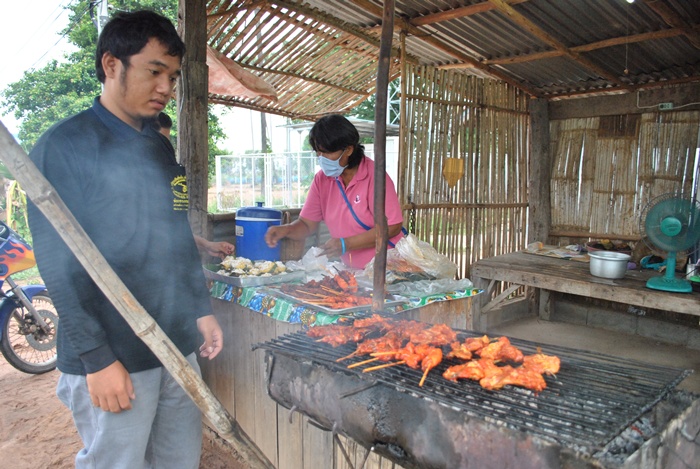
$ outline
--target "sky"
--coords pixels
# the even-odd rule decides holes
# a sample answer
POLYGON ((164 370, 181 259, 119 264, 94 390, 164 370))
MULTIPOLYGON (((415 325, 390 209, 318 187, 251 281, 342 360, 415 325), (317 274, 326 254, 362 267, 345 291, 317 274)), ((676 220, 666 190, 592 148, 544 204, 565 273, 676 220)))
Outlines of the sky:
MULTIPOLYGON (((0 4, 0 80, 0 90, 4 90, 8 85, 21 79, 24 72, 30 69, 40 69, 52 59, 62 61, 65 54, 74 48, 60 33, 68 26, 69 18, 68 12, 62 8, 78 1, 76 0, 2 0, 0 4)), ((258 113, 246 109, 215 106, 215 111, 220 117, 222 126, 227 138, 220 146, 233 153, 260 148, 260 118, 258 113)), ((288 138, 285 130, 280 127, 285 124, 285 119, 279 116, 267 115, 269 137, 274 151, 282 151, 297 150, 301 143, 296 131, 288 138)), ((18 129, 18 123, 11 114, 0 107, 0 119, 5 127, 16 137, 18 129)))
MULTIPOLYGON (((68 14, 62 7, 70 4, 76 0, 29 0, 15 1, 3 0, 0 9, 0 78, 0 90, 4 90, 8 85, 21 79, 25 70, 41 68, 52 59, 60 60, 65 53, 72 49, 66 38, 61 38, 60 32, 68 25, 68 14)), ((14 136, 17 132, 17 123, 12 115, 8 115, 6 110, 0 108, 0 118, 5 126, 14 136)))

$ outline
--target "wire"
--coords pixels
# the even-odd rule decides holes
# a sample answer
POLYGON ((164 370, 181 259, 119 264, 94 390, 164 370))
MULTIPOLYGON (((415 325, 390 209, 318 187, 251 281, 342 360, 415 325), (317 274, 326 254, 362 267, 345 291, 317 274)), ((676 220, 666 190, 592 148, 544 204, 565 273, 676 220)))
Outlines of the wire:
MULTIPOLYGON (((39 31, 43 31, 49 29, 52 25, 56 23, 63 13, 64 10, 68 8, 70 4, 79 0, 70 0, 70 2, 65 6, 61 4, 57 5, 53 11, 52 11, 29 37, 29 40, 25 40, 20 48, 15 51, 15 58, 29 45, 31 39, 35 37, 39 31), (54 20, 49 21, 52 16, 54 20)), ((9 65, 5 67, 0 71, 3 73, 8 69, 9 65)), ((42 57, 46 55, 58 42, 48 50, 42 57)), ((33 68, 38 61, 28 68, 33 68)))
POLYGON ((77 26, 82 18, 89 10, 89 2, 88 6, 83 10, 72 24, 70 24, 66 30, 52 46, 29 67, 30 70, 37 64, 55 47, 77 26))
MULTIPOLYGON (((661 103, 645 106, 640 106, 639 103, 639 98, 640 92, 638 89, 637 94, 637 101, 636 105, 638 109, 655 108, 657 108, 661 103)), ((694 105, 696 105, 700 104, 700 102, 690 102, 692 103, 688 103, 681 105, 677 106, 673 106, 669 111, 671 111, 689 106, 694 105)))

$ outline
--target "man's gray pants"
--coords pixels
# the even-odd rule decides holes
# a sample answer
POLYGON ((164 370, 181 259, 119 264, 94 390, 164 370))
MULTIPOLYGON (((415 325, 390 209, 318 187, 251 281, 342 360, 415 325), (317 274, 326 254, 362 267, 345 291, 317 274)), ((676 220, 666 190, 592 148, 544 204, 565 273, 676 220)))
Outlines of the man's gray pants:
MULTIPOLYGON (((105 412, 93 405, 87 388, 85 376, 61 374, 57 387, 57 396, 71 410, 76 427, 84 445, 75 458, 76 469, 137 469, 141 468, 166 469, 198 469, 200 460, 202 439, 202 423, 200 410, 167 371, 164 367, 130 374, 136 398, 131 402, 132 409, 118 413, 105 412)), ((194 353, 186 358, 196 371, 201 372, 194 353)))

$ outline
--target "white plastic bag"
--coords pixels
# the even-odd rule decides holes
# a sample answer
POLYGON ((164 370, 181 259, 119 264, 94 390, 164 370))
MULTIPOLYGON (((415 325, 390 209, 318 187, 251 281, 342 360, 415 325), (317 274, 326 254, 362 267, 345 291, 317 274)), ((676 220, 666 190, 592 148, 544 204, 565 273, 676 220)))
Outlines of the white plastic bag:
POLYGON ((402 258, 424 270, 426 272, 438 278, 454 278, 457 270, 457 265, 445 256, 439 253, 433 246, 426 242, 419 239, 414 235, 410 233, 396 244, 395 250, 400 253, 402 258))
MULTIPOLYGON (((428 243, 418 239, 414 234, 408 234, 397 243, 394 249, 390 249, 387 253, 387 283, 403 280, 420 280, 420 278, 411 278, 411 272, 423 272, 434 278, 449 279, 454 279, 457 269, 457 265, 444 255, 438 253, 436 249, 428 243)), ((372 278, 373 272, 374 258, 365 268, 368 277, 372 278)))

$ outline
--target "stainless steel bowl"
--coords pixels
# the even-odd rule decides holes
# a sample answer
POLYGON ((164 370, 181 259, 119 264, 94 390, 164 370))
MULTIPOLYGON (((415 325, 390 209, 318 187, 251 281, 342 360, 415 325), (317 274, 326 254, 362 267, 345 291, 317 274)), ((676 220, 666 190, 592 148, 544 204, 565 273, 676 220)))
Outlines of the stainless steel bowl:
POLYGON ((590 260, 590 273, 595 276, 604 278, 617 279, 624 277, 626 271, 631 257, 630 255, 611 251, 597 251, 588 253, 590 260))

